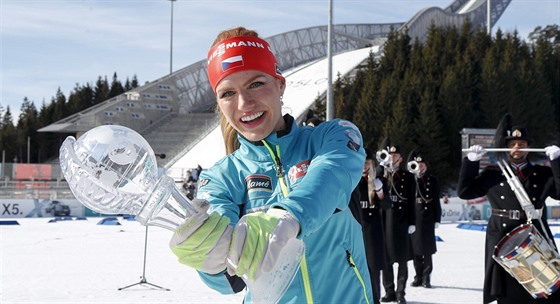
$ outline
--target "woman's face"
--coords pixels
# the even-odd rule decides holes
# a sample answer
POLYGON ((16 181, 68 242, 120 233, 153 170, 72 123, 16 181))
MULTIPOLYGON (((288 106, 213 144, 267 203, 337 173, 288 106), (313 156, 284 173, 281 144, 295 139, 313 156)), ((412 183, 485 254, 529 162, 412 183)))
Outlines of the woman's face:
POLYGON ((284 129, 285 123, 282 117, 281 106, 281 97, 284 93, 285 85, 278 79, 261 71, 253 70, 248 71, 241 71, 227 76, 219 82, 216 88, 216 94, 218 105, 222 113, 233 128, 244 137, 251 141, 258 141, 264 139, 273 132, 284 129))

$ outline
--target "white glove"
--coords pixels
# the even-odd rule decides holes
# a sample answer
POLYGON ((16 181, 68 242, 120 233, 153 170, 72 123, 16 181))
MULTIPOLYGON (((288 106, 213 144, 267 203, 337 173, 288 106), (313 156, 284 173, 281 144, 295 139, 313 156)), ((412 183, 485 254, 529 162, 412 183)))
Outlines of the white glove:
POLYGON ((262 212, 256 212, 244 215, 236 226, 234 232, 230 252, 228 258, 227 270, 230 275, 236 275, 240 277, 246 275, 250 281, 254 281, 264 272, 270 272, 273 268, 282 250, 289 240, 295 238, 299 233, 300 226, 298 221, 288 212, 281 209, 271 208, 266 213, 262 212))
POLYGON ((209 215, 206 212, 209 207, 207 200, 193 199, 193 205, 198 211, 197 213, 186 220, 184 224, 177 228, 170 241, 169 245, 172 251, 177 257, 180 263, 187 265, 197 270, 211 274, 217 274, 226 269, 226 264, 233 228, 230 224, 230 219, 226 216, 222 216, 215 212, 209 215))
POLYGON ((440 224, 439 222, 435 222, 435 229, 438 229, 440 224))
POLYGON ((416 229, 415 225, 411 225, 409 226, 408 227, 408 234, 413 234, 416 230, 416 229))
POLYGON ((546 154, 550 159, 551 161, 560 157, 560 149, 558 146, 554 145, 543 148, 544 149, 546 154))
POLYGON ((486 153, 486 151, 482 146, 478 145, 473 145, 468 149, 469 151, 467 155, 467 157, 470 161, 474 162, 476 161, 480 161, 482 158, 486 153))
POLYGON ((373 182, 374 187, 375 191, 379 193, 383 193, 383 185, 382 181, 378 178, 375 178, 373 182))

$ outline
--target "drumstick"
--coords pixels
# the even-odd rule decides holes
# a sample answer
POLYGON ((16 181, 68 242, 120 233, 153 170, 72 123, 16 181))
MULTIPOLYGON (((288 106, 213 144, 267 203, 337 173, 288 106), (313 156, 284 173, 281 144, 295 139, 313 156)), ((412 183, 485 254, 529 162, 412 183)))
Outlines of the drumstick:
MULTIPOLYGON (((514 151, 529 152, 545 152, 545 149, 541 148, 523 148, 519 149, 509 148, 483 148, 483 151, 490 152, 510 152, 514 151)), ((462 152, 473 152, 469 150, 471 149, 462 149, 462 152)))

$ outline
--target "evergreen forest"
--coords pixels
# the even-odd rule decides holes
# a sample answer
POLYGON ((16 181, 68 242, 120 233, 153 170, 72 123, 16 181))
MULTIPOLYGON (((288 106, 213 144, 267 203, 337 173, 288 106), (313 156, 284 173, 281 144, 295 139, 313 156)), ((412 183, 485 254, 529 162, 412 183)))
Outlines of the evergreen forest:
MULTIPOLYGON (((380 144, 387 136, 393 145, 400 145, 405 160, 412 149, 423 155, 433 173, 438 176, 442 185, 450 188, 456 181, 462 158, 461 131, 465 128, 495 129, 504 115, 511 112, 514 125, 525 126, 534 140, 533 146, 542 148, 560 142, 560 31, 558 25, 536 28, 528 37, 528 41, 521 41, 517 34, 504 34, 499 30, 491 38, 482 27, 472 32, 470 24, 466 23, 461 29, 431 27, 425 43, 413 40, 405 33, 392 32, 387 40, 383 56, 377 59, 371 55, 367 62, 352 78, 338 77, 333 86, 334 116, 351 120, 359 127, 364 138, 364 146, 375 152, 381 149, 380 144)), ((325 106, 324 99, 317 97, 313 110, 324 118, 325 106)), ((543 160, 544 154, 530 157, 543 160)))

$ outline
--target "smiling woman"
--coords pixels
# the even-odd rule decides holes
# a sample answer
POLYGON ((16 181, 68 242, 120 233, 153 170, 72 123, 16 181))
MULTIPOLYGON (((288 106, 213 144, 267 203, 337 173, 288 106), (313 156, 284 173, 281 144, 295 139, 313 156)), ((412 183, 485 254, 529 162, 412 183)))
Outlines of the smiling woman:
POLYGON ((337 119, 323 123, 316 127, 298 127, 293 116, 282 114, 282 97, 286 88, 285 81, 267 42, 259 37, 257 32, 241 27, 220 32, 208 54, 208 77, 216 97, 224 139, 228 156, 219 161, 211 168, 201 173, 201 184, 196 197, 210 202, 208 212, 213 220, 202 223, 187 222, 177 230, 170 246, 181 262, 197 269, 203 281, 210 287, 224 294, 241 292, 248 283, 245 303, 253 303, 260 297, 249 282, 261 283, 273 273, 278 265, 284 265, 283 256, 298 242, 305 244, 305 253, 299 255, 301 264, 293 280, 288 282, 285 293, 279 295, 279 303, 306 303, 321 302, 344 303, 372 303, 372 293, 361 229, 348 207, 350 197, 361 176, 365 157, 361 135, 357 127, 349 121, 337 119), (191 243, 207 249, 197 254, 186 249, 191 243), (339 276, 337 280, 330 279, 333 273, 339 276), (189 229, 196 224, 196 232, 189 229))

